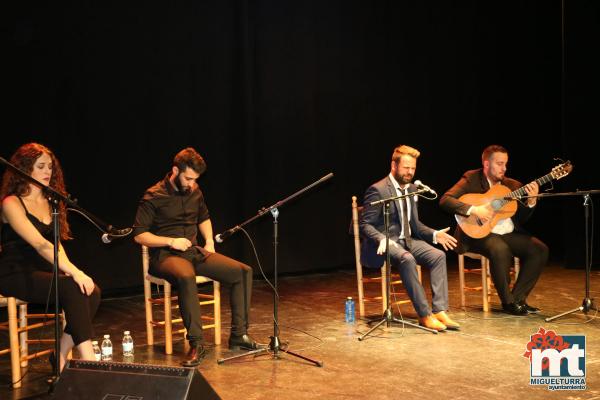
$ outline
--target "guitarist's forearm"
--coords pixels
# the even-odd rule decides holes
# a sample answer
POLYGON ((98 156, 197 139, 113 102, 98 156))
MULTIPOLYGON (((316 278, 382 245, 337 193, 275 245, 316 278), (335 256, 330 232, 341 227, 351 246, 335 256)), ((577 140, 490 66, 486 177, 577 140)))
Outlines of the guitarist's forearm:
POLYGON ((462 202, 446 193, 442 197, 440 201, 440 207, 445 211, 452 214, 456 214, 467 217, 470 207, 471 209, 471 205, 462 202))

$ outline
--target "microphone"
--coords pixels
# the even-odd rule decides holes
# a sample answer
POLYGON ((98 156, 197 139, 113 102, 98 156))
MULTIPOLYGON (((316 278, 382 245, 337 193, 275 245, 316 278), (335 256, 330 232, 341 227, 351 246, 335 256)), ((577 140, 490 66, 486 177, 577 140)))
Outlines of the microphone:
POLYGON ((122 238, 128 236, 132 231, 132 227, 127 227, 129 228, 119 229, 109 229, 109 232, 104 233, 101 237, 102 242, 106 244, 111 243, 113 239, 117 239, 122 238))
POLYGON ((424 184, 419 180, 415 180, 414 183, 419 189, 423 189, 435 195, 437 195, 437 193, 433 189, 428 186, 424 184))
POLYGON ((215 237, 215 241, 218 243, 223 243, 224 240, 242 228, 239 226, 237 226, 227 230, 221 234, 217 234, 215 237))

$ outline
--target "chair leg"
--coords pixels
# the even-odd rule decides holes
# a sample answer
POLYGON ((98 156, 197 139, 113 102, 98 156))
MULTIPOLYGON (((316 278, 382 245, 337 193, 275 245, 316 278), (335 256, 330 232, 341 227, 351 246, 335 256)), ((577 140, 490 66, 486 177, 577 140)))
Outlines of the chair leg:
POLYGON ((23 368, 28 366, 28 358, 27 360, 28 352, 28 332, 26 328, 27 326, 27 319, 28 307, 26 303, 18 305, 18 314, 19 326, 20 334, 19 332, 20 352, 20 364, 23 368))
MULTIPOLYGON (((356 264, 356 273, 358 294, 358 298, 359 314, 362 319, 365 315, 364 294, 364 288, 363 279, 362 266, 359 260, 360 255, 356 255, 357 259, 356 264)), ((355 243, 355 248, 356 250, 358 245, 355 243)))
POLYGON ((364 318, 365 312, 364 284, 363 277, 362 265, 360 261, 360 245, 359 223, 357 197, 352 195, 352 229, 354 241, 355 259, 355 263, 358 293, 358 300, 359 314, 361 318, 364 318))
POLYGON ((221 305, 220 300, 221 296, 220 291, 220 282, 216 281, 213 281, 214 310, 214 340, 216 345, 221 345, 221 305))
POLYGON ((365 314, 364 297, 364 288, 362 271, 362 267, 360 268, 357 267, 357 280, 358 298, 359 314, 361 318, 363 318, 365 314))
POLYGON ((172 316, 171 293, 171 284, 164 284, 164 310, 165 332, 165 354, 172 354, 173 350, 172 331, 172 316))
POLYGON ((487 257, 481 256, 481 268, 482 286, 483 308, 484 313, 489 311, 489 301, 488 288, 489 288, 488 284, 489 280, 488 273, 488 262, 487 257))
POLYGON ((151 292, 151 284, 148 280, 144 279, 144 294, 145 308, 146 326, 147 340, 147 344, 151 346, 154 344, 153 325, 152 326, 153 316, 152 304, 150 301, 152 297, 151 292))
POLYGON ((21 387, 21 377, 20 354, 19 344, 18 321, 16 299, 13 297, 7 297, 8 309, 8 316, 9 334, 11 362, 12 380, 13 388, 17 388, 21 387))
POLYGON ((460 303, 463 310, 466 309, 465 283, 464 262, 464 254, 463 256, 462 254, 458 256, 459 278, 460 303))

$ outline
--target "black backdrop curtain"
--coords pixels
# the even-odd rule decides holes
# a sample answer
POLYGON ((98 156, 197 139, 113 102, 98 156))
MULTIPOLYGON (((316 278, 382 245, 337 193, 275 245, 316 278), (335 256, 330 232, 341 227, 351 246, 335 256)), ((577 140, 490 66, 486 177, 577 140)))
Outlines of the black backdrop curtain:
MULTIPOLYGON (((576 165, 572 175, 555 183, 555 191, 600 188, 598 168, 588 137, 596 132, 598 53, 596 49, 598 5, 593 1, 565 1, 565 46, 561 46, 561 1, 486 2, 450 1, 414 2, 392 1, 90 1, 20 2, 3 19, 5 101, 1 155, 7 159, 22 142, 37 141, 52 147, 64 166, 69 190, 81 205, 117 227, 130 226, 141 194, 168 171, 173 155, 182 147, 193 146, 207 159, 208 171, 199 182, 206 195, 216 233, 229 228, 332 171, 336 177, 280 208, 280 272, 285 273, 321 270, 352 265, 352 242, 348 233, 351 195, 361 196, 368 185, 386 175, 393 146, 406 142, 422 151, 416 177, 442 193, 453 184, 464 170, 479 167, 481 150, 490 143, 504 144, 510 151, 509 175, 526 182, 543 175, 558 163, 553 157, 570 158, 576 165), (566 73, 561 73, 562 49, 566 49, 566 73)), ((76 239, 67 245, 72 258, 110 292, 141 286, 139 250, 130 239, 103 246, 98 233, 78 216, 70 216, 76 239)), ((528 227, 550 245, 553 258, 569 267, 583 264, 583 210, 580 199, 544 200, 528 227)), ((255 241, 268 274, 272 267, 272 218, 267 215, 247 227, 255 241)), ((248 242, 238 234, 217 250, 256 266, 248 242)), ((433 227, 454 226, 452 218, 441 211, 435 202, 421 201, 422 219, 433 227)))

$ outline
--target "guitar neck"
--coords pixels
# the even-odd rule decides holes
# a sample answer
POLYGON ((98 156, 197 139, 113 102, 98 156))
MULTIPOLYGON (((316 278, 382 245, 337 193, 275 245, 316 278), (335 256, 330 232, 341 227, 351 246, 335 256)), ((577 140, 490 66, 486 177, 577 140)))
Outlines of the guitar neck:
MULTIPOLYGON (((524 185, 522 187, 509 193, 506 197, 517 198, 527 195, 524 185)), ((544 184, 549 182, 553 180, 553 178, 552 173, 549 173, 539 178, 534 181, 535 182, 541 187, 544 184)))

